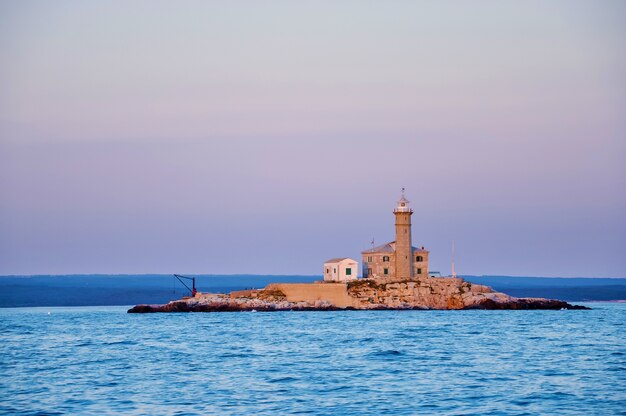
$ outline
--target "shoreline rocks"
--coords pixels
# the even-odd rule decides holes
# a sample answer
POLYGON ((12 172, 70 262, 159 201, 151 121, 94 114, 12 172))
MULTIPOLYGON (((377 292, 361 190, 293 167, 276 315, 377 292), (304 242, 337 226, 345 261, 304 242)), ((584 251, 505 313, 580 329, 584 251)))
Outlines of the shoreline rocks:
POLYGON ((571 310, 589 310, 592 308, 580 305, 573 305, 563 301, 551 299, 535 298, 513 298, 514 300, 504 303, 497 303, 490 299, 487 299, 476 305, 463 308, 465 310, 473 309, 496 310, 560 310, 564 309, 571 310))
POLYGON ((334 290, 338 291, 350 301, 340 307, 323 298, 321 287, 326 285, 318 283, 306 285, 306 296, 302 295, 302 285, 298 289, 299 294, 289 293, 290 285, 281 286, 274 284, 260 290, 239 291, 226 294, 197 293, 196 296, 173 301, 163 305, 138 305, 128 310, 128 313, 193 312, 238 312, 307 311, 366 310, 469 310, 473 309, 492 310, 538 310, 591 309, 584 306, 574 305, 558 300, 538 298, 516 298, 493 290, 486 286, 469 283, 460 278, 386 279, 362 279, 341 285, 334 284, 334 290))

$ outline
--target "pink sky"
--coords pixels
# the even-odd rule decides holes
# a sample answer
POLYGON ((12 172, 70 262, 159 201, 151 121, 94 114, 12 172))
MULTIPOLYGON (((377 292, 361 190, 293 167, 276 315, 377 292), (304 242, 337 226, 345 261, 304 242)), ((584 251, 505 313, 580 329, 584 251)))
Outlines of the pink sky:
POLYGON ((0 274, 69 273, 140 273, 147 272, 320 274, 323 260, 341 255, 357 258, 373 236, 380 243, 394 239, 392 209, 402 186, 413 204, 414 242, 431 249, 431 269, 448 273, 451 241, 456 240, 458 273, 551 276, 625 276, 626 222, 626 50, 624 46, 626 9, 622 2, 561 1, 397 2, 138 2, 19 1, 0 6, 0 274))

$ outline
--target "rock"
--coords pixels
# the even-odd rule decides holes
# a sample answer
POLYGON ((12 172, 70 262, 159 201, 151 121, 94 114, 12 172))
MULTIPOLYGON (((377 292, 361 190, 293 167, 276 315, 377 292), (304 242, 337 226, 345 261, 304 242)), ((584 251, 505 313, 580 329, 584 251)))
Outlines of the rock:
POLYGON ((587 307, 578 305, 572 305, 564 301, 538 298, 513 298, 506 302, 497 302, 491 299, 487 298, 479 303, 465 308, 468 309, 487 309, 494 310, 498 309, 519 310, 535 310, 539 309, 544 310, 579 309, 582 310, 591 309, 587 307))
MULTIPOLYGON (((385 310, 458 309, 521 310, 544 309, 558 310, 563 309, 590 309, 583 306, 571 305, 563 301, 538 298, 516 298, 497 292, 486 286, 469 283, 460 278, 437 278, 403 279, 386 277, 388 278, 354 280, 346 285, 346 291, 353 305, 342 309, 370 310, 385 310)), ((305 311, 334 310, 341 309, 326 300, 304 301, 293 302, 287 300, 287 296, 270 284, 267 289, 234 292, 229 295, 199 293, 193 298, 186 298, 163 305, 138 305, 128 310, 128 313, 181 312, 223 312, 246 311, 286 311, 290 310, 305 311)))
POLYGON ((160 312, 159 308, 161 307, 159 306, 145 305, 137 305, 127 311, 129 313, 149 313, 160 312))

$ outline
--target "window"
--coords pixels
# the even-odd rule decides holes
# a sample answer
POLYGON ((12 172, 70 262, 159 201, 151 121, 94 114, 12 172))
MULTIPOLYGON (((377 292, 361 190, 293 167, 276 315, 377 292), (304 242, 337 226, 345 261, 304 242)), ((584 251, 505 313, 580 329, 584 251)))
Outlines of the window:
POLYGON ((420 268, 417 269, 417 274, 422 274, 422 269, 420 268))
POLYGON ((329 273, 329 269, 327 267, 326 272, 327 275, 329 273))
POLYGON ((417 262, 421 262, 423 261, 423 257, 421 256, 416 256, 416 257, 415 261, 417 262))
POLYGON ((372 262, 372 257, 370 256, 369 255, 367 259, 369 259, 366 261, 371 262, 372 262))
POLYGON ((383 256, 383 262, 389 262, 389 256, 383 256))
POLYGON ((351 268, 346 268, 346 274, 347 276, 351 275, 351 268))
POLYGON ((336 273, 336 268, 333 268, 333 273, 336 273))
POLYGON ((388 275, 388 269, 386 268, 384 268, 384 275, 388 275))
POLYGON ((369 268, 367 270, 367 276, 373 275, 372 274, 372 270, 373 269, 369 268))

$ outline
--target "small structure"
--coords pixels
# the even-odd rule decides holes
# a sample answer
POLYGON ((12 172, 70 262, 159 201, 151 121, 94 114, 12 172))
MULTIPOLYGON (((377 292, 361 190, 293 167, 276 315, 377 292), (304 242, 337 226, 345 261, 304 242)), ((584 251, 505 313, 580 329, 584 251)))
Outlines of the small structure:
POLYGON ((331 282, 344 282, 354 280, 358 278, 358 261, 348 258, 334 258, 324 262, 324 281, 331 282))

